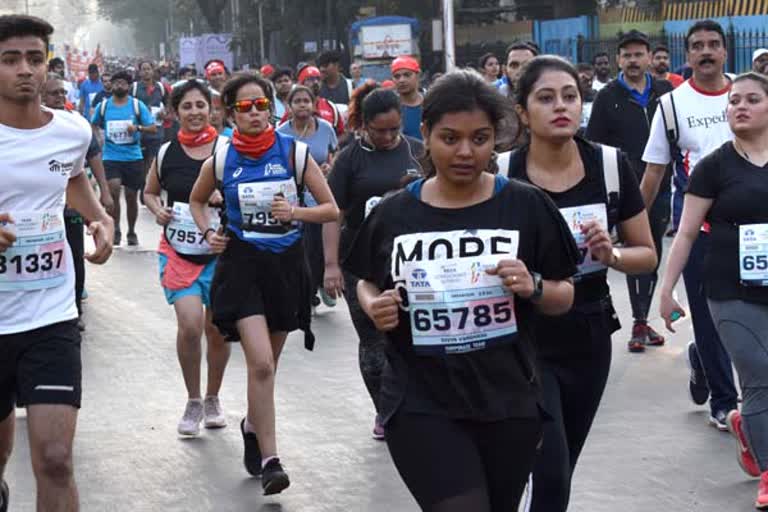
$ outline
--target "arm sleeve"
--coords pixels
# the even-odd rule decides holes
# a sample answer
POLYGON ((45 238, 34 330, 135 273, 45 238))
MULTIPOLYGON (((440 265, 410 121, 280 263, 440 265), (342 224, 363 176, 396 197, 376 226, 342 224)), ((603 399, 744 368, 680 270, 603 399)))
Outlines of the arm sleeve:
POLYGON ((718 157, 721 151, 715 151, 698 162, 694 168, 689 180, 686 192, 703 198, 712 199, 716 198, 720 187, 719 178, 722 172, 718 157))
POLYGON ((642 197, 636 175, 631 166, 625 154, 622 152, 619 159, 620 198, 619 213, 619 223, 630 219, 642 212, 645 208, 644 202, 642 197))
POLYGON ((342 210, 348 210, 350 201, 349 194, 349 183, 352 173, 352 165, 351 152, 352 146, 347 146, 337 157, 334 161, 328 180, 329 186, 333 194, 338 206, 342 210))
POLYGON ((652 121, 648 141, 642 158, 644 162, 652 164, 666 165, 670 163, 671 159, 671 152, 665 129, 661 104, 660 104, 655 113, 652 121))

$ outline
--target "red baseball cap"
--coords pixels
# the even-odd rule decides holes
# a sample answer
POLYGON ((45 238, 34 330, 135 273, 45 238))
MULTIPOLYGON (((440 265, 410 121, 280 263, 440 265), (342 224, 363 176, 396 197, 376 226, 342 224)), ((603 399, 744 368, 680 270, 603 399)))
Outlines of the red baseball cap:
POLYGON ((264 64, 260 69, 260 74, 266 78, 270 78, 275 71, 275 68, 270 64, 264 64))
POLYGON ((421 71, 419 63, 416 59, 410 56, 400 56, 395 59, 391 64, 391 71, 393 74, 398 71, 403 69, 412 71, 418 73, 421 71))
POLYGON ((307 66, 302 69, 298 76, 298 82, 301 84, 309 78, 314 77, 321 78, 322 76, 320 71, 317 67, 313 66, 307 66))

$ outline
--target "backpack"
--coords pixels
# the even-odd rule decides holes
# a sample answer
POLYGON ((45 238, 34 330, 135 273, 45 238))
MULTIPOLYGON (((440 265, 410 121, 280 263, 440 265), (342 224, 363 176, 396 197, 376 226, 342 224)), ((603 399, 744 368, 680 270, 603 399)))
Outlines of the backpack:
MULTIPOLYGON (((107 107, 107 103, 113 99, 111 98, 106 98, 99 103, 99 108, 100 116, 102 124, 102 128, 104 128, 106 124, 105 116, 107 107)), ((140 123, 141 118, 140 101, 136 97, 132 97, 133 108, 136 119, 137 126, 140 123)))
POLYGON ((664 123, 666 136, 670 147, 670 151, 674 154, 675 149, 678 143, 680 134, 677 118, 677 113, 673 95, 671 92, 661 96, 659 99, 659 107, 661 110, 662 119, 664 123))
MULTIPOLYGON (((159 148, 158 153, 156 157, 156 170, 159 181, 162 183, 162 170, 164 158, 172 142, 170 141, 165 143, 159 148)), ((212 154, 216 152, 216 148, 221 144, 227 144, 230 138, 223 136, 219 135, 216 140, 213 147, 212 154)))
MULTIPOLYGON (((162 94, 162 99, 165 103, 167 91, 161 82, 156 82, 154 87, 158 87, 162 94)), ((136 97, 137 95, 138 90, 139 82, 134 82, 132 85, 132 96, 136 97)))

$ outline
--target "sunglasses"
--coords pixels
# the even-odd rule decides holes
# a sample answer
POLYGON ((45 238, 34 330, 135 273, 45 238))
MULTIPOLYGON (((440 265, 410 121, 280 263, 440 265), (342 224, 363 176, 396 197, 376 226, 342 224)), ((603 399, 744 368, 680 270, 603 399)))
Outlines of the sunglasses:
POLYGON ((238 113, 246 113, 251 111, 255 107, 257 111, 262 112, 268 111, 270 109, 271 103, 270 99, 265 97, 258 98, 237 101, 229 107, 238 113))

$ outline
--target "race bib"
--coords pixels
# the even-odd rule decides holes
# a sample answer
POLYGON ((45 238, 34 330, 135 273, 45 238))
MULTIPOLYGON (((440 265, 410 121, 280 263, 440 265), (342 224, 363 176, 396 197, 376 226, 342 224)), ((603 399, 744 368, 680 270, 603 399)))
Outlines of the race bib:
POLYGON ((247 183, 238 184, 238 197, 242 221, 241 228, 246 238, 261 238, 268 235, 281 236, 291 229, 291 225, 285 225, 273 217, 271 210, 271 205, 275 195, 282 194, 293 206, 298 204, 297 188, 293 179, 281 180, 283 181, 247 183))
POLYGON ((594 257, 586 244, 585 237, 581 232, 581 227, 590 221, 597 220, 602 227, 607 229, 608 224, 606 207, 604 203, 588 205, 560 209, 561 214, 570 228, 571 232, 578 247, 580 256, 578 264, 578 270, 573 279, 577 280, 586 275, 605 270, 607 267, 594 257))
POLYGON ((369 198, 365 205, 365 209, 364 218, 367 218, 371 212, 374 207, 378 205, 378 203, 382 200, 382 196, 374 196, 370 198, 369 198))
POLYGON ((133 135, 129 134, 128 130, 128 126, 132 125, 132 122, 127 120, 120 120, 118 121, 114 120, 112 121, 107 121, 106 126, 107 138, 115 144, 122 145, 132 144, 135 142, 133 135))
POLYGON ((0 254, 0 291, 40 290, 60 286, 66 282, 67 267, 66 240, 63 212, 57 211, 47 212, 16 212, 11 215, 15 222, 4 224, 3 228, 12 231, 17 238, 14 244, 7 250, 0 254))
MULTIPOLYGON (((165 231, 166 238, 175 251, 180 254, 187 255, 208 255, 212 254, 211 249, 204 236, 198 229, 187 203, 175 202, 172 213, 173 217, 170 223, 166 226, 165 231)), ((216 230, 220 224, 220 219, 217 210, 209 210, 210 214, 210 228, 216 230)))
POLYGON ((742 285, 747 286, 768 286, 768 224, 751 224, 739 226, 739 254, 740 280, 742 285))
POLYGON ((154 106, 149 108, 155 120, 155 124, 158 126, 162 126, 163 122, 163 121, 158 118, 159 115, 163 114, 165 110, 163 106, 154 106))
MULTIPOLYGON (((397 265, 401 276, 399 286, 405 287, 414 351, 427 355, 456 354, 482 350, 494 345, 512 341, 517 330, 513 295, 504 289, 500 278, 486 273, 486 269, 496 267, 501 259, 518 257, 519 232, 502 230, 480 230, 418 234, 421 244, 411 239, 411 250, 404 253, 413 257, 397 265)), ((407 236, 396 239, 396 245, 410 242, 407 236)))

